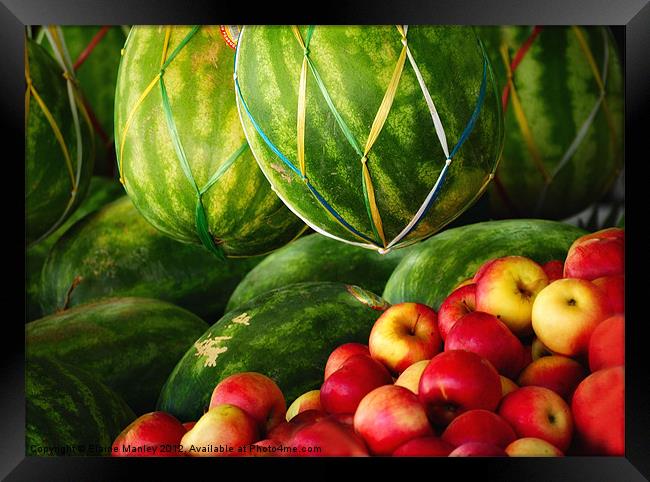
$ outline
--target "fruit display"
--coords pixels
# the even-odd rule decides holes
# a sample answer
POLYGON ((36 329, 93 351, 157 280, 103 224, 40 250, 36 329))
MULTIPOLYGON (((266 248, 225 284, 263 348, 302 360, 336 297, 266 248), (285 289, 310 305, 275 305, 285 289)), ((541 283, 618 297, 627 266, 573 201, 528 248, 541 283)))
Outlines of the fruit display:
POLYGON ((25 45, 25 78, 26 82, 25 105, 25 174, 26 245, 33 245, 46 238, 61 226, 80 204, 86 194, 92 173, 94 160, 94 136, 91 124, 80 98, 80 92, 74 81, 73 70, 61 49, 56 48, 56 59, 33 40, 27 39, 25 45))
POLYGON ((263 255, 288 243, 303 231, 305 225, 289 211, 271 189, 257 165, 241 128, 234 97, 233 76, 234 52, 221 36, 218 26, 137 26, 132 29, 126 42, 117 80, 115 98, 115 141, 120 179, 127 193, 140 213, 156 228, 179 241, 200 244, 219 257, 263 255))
POLYGON ((108 298, 130 296, 154 298, 170 302, 187 309, 207 320, 222 316, 229 296, 246 273, 260 261, 262 257, 220 260, 199 246, 181 243, 164 235, 150 225, 137 211, 127 196, 121 197, 74 225, 52 247, 42 268, 40 288, 40 302, 43 313, 48 314, 108 298))
POLYGON ((503 134, 499 96, 486 52, 472 28, 427 25, 389 26, 245 26, 238 42, 234 73, 238 107, 246 135, 258 164, 280 198, 314 230, 338 240, 385 252, 428 237, 456 218, 479 198, 492 178, 502 146, 503 134))
POLYGON ((42 26, 26 28, 26 300, 25 320, 26 454, 35 456, 188 457, 620 457, 626 454, 626 337, 625 230, 607 212, 609 178, 620 168, 621 74, 616 46, 603 27, 329 26, 42 26), (504 188, 518 212, 503 212, 494 197, 504 188), (539 159, 550 175, 547 184, 537 171, 539 159), (594 69, 601 73, 602 89, 596 89, 594 69), (526 137, 521 119, 526 119, 533 141, 526 137), (593 212, 565 218, 586 206, 593 212), (93 154, 105 162, 93 171, 93 154), (542 188, 544 202, 535 210, 542 188))
POLYGON ((623 165, 623 71, 613 36, 607 27, 587 26, 550 26, 499 26, 479 28, 479 34, 491 59, 504 114, 505 130, 505 143, 494 181, 490 184, 489 195, 493 215, 500 217, 537 217, 551 219, 562 219, 578 213, 603 196, 618 177, 623 165))

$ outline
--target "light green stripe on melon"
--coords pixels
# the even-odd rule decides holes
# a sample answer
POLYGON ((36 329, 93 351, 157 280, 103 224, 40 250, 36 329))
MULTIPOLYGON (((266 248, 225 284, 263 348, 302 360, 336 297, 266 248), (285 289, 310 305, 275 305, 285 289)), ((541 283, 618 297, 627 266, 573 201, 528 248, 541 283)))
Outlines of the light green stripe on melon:
POLYGON ((478 269, 485 261, 500 257, 514 255, 526 256, 541 264, 556 259, 563 261, 572 242, 587 232, 572 225, 550 221, 532 220, 511 220, 483 222, 447 230, 413 247, 412 251, 404 258, 393 272, 386 285, 383 296, 389 303, 412 302, 423 303, 437 310, 443 301, 460 282, 472 277, 478 269))
POLYGON ((289 403, 303 392, 320 387, 326 361, 331 351, 339 345, 349 342, 366 343, 372 326, 381 313, 387 306, 381 298, 360 288, 339 283, 321 282, 295 284, 265 293, 223 316, 196 341, 173 370, 161 392, 157 407, 187 421, 198 419, 207 409, 212 391, 219 381, 229 375, 244 371, 255 371, 267 375, 278 384, 289 403))
POLYGON ((26 325, 26 352, 28 360, 34 357, 50 357, 62 362, 82 367, 121 396, 137 414, 142 414, 153 410, 159 392, 168 374, 191 344, 207 328, 205 322, 189 312, 166 302, 141 298, 116 298, 101 302, 88 304, 31 322, 26 325))

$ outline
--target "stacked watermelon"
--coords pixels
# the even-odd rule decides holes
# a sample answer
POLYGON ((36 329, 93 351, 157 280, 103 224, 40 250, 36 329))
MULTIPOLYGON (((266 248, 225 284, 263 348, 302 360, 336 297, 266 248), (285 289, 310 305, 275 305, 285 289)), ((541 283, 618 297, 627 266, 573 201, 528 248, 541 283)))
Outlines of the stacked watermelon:
MULTIPOLYGON (((588 232, 572 224, 539 218, 562 217, 594 201, 608 186, 611 175, 618 170, 620 77, 614 45, 604 29, 486 29, 403 25, 322 27, 152 26, 119 27, 46 27, 28 41, 26 160, 27 187, 26 451, 32 455, 188 455, 206 455, 202 446, 246 446, 257 455, 274 454, 280 444, 299 451, 327 439, 326 455, 393 454, 370 440, 372 419, 353 421, 361 398, 380 388, 422 416, 407 379, 394 383, 417 358, 415 351, 397 366, 377 348, 378 328, 406 306, 435 346, 439 322, 431 329, 431 317, 445 312, 444 301, 470 291, 478 269, 489 261, 506 256, 523 257, 555 274, 571 245, 588 232), (535 140, 549 170, 560 164, 549 145, 582 132, 577 120, 601 93, 600 107, 577 149, 548 186, 544 209, 533 215, 529 206, 539 191, 516 130, 515 95, 528 117, 549 125, 553 142, 543 146, 545 127, 534 125, 535 140), (506 45, 510 56, 535 33, 503 104, 503 64, 495 60, 494 45, 506 45), (520 212, 504 215, 521 219, 488 220, 487 208, 496 209, 494 174, 520 212), (578 53, 588 48, 608 74, 605 92, 593 89, 594 77, 578 53), (550 70, 576 68, 552 89, 532 77, 544 65, 550 70), (571 115, 546 112, 556 94, 570 98, 571 115), (351 378, 354 408, 336 390, 351 378), (92 176, 94 155, 106 162, 92 176), (526 110, 534 106, 546 114, 534 116, 526 110), (567 59, 554 58, 551 51, 566 52, 567 59), (594 161, 592 150, 609 154, 594 161)), ((448 449, 427 431, 398 451, 401 455, 448 449)), ((618 278, 594 281, 602 290, 617 291, 618 278)), ((547 352, 539 339, 531 348, 531 358, 547 352)))

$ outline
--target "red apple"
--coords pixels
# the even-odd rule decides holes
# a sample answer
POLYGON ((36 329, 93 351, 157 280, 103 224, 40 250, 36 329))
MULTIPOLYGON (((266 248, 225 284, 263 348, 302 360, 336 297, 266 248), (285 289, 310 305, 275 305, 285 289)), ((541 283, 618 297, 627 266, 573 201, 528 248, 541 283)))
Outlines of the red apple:
POLYGON ((586 354, 590 337, 598 324, 609 316, 609 307, 603 291, 592 283, 585 280, 573 278, 568 278, 555 281, 540 292, 535 301, 532 312, 533 328, 536 335, 542 343, 555 353, 572 357, 586 354))
POLYGON ((311 390, 301 395, 295 399, 286 411, 286 420, 289 421, 298 414, 307 410, 321 410, 322 408, 320 402, 320 390, 311 390))
POLYGON ((315 422, 328 417, 328 414, 321 410, 312 410, 314 409, 301 412, 292 418, 290 422, 283 422, 268 432, 267 439, 270 439, 287 444, 295 432, 297 430, 304 425, 315 422))
POLYGON ((384 366, 377 361, 366 355, 356 355, 347 359, 343 366, 329 376, 322 385, 320 391, 320 398, 322 409, 329 413, 355 413, 359 403, 364 396, 377 387, 394 383, 392 378, 384 366))
POLYGON ((265 375, 254 372, 241 372, 230 376, 222 380, 214 389, 211 398, 209 408, 225 404, 232 404, 244 410, 259 423, 262 435, 284 421, 286 412, 286 402, 280 389, 274 381, 265 375))
POLYGON ((515 440, 504 449, 509 457, 562 457, 564 454, 558 448, 546 441, 539 438, 530 437, 526 437, 515 440))
POLYGON ((467 314, 475 311, 475 302, 476 284, 469 284, 454 290, 443 302, 440 306, 438 314, 438 328, 443 341, 445 340, 449 331, 456 321, 467 314))
POLYGON ((196 421, 192 421, 190 422, 186 422, 182 424, 183 426, 186 430, 187 431, 191 430, 195 425, 196 423, 196 421))
POLYGON ((427 418, 426 411, 416 395, 406 388, 393 385, 386 385, 378 388, 367 394, 361 402, 354 416, 354 429, 365 441, 372 453, 378 455, 390 455, 401 445, 413 439, 434 434, 427 418))
POLYGON ((449 455, 451 457, 494 457, 505 456, 507 455, 503 448, 490 444, 481 442, 469 442, 462 445, 453 450, 449 455))
POLYGON ((489 361, 472 352, 460 350, 446 351, 433 358, 425 369, 420 380, 418 397, 426 408, 430 419, 435 424, 445 426, 457 416, 468 410, 481 408, 494 411, 502 397, 501 381, 498 373, 489 361))
POLYGON ((183 455, 177 448, 186 432, 186 428, 174 417, 166 412, 156 411, 140 416, 123 430, 113 442, 111 455, 120 457, 175 456, 183 455))
POLYGON ((502 397, 514 391, 520 387, 510 379, 506 377, 502 376, 500 376, 502 391, 502 397))
POLYGON ((505 448, 509 444, 517 438, 511 426, 502 418, 498 415, 487 410, 477 409, 465 412, 454 419, 446 428, 441 437, 442 439, 455 447, 462 445, 469 442, 480 442, 495 445, 501 448, 505 448))
POLYGON ((304 425, 295 432, 289 443, 292 448, 295 447, 293 455, 302 456, 367 456, 368 452, 364 443, 350 428, 329 419, 322 419, 322 420, 304 425))
POLYGON ((382 313, 373 326, 369 338, 369 347, 371 356, 382 363, 394 374, 398 375, 415 362, 431 358, 442 350, 442 340, 438 331, 436 314, 434 310, 425 305, 417 303, 400 303, 392 306, 382 313))
POLYGON ((533 304, 539 292, 548 285, 548 277, 540 265, 528 258, 520 256, 506 256, 495 260, 485 268, 476 285, 476 310, 486 312, 494 315, 507 325, 510 330, 517 336, 528 335, 531 331, 531 317, 533 304))
POLYGON ((604 291, 609 304, 609 309, 612 314, 624 314, 624 275, 619 275, 615 276, 610 276, 597 278, 592 282, 604 291))
POLYGON ((602 322, 594 329, 589 342, 588 350, 589 366, 591 371, 595 372, 602 369, 617 366, 621 366, 625 364, 625 337, 624 332, 625 328, 624 315, 615 315, 602 322))
POLYGON ((571 406, 575 420, 576 434, 581 450, 590 455, 604 455, 623 456, 625 452, 624 423, 625 414, 624 409, 625 394, 624 390, 624 368, 619 366, 596 371, 583 380, 574 392, 571 406))
POLYGON ((513 378, 517 376, 523 367, 524 359, 524 347, 517 337, 510 331, 508 327, 493 315, 478 311, 474 311, 460 318, 453 326, 449 332, 445 344, 445 351, 456 350, 464 350, 473 352, 490 361, 500 374, 513 378))
POLYGON ((419 382, 423 372, 430 360, 421 360, 408 367, 397 379, 394 384, 398 386, 402 386, 408 389, 417 395, 418 393, 419 382))
POLYGON ((392 456, 399 457, 433 457, 440 456, 447 457, 455 447, 435 436, 426 436, 413 439, 401 445, 393 452, 392 456))
POLYGON ((590 281, 600 277, 620 275, 624 275, 624 230, 619 228, 610 228, 577 238, 569 249, 564 267, 564 277, 585 279, 590 281))
POLYGON ((242 409, 234 405, 228 404, 222 404, 211 408, 199 419, 194 427, 183 436, 181 443, 183 451, 190 456, 237 456, 242 454, 237 450, 241 447, 251 445, 259 439, 259 422, 242 409))
POLYGON ((513 428, 519 438, 528 437, 540 438, 554 445, 564 452, 570 445, 573 433, 573 419, 568 405, 558 394, 546 388, 533 386, 520 388, 506 396, 501 402, 498 412, 513 428))
POLYGON ((370 351, 367 345, 356 343, 347 343, 338 347, 332 351, 325 365, 324 380, 326 380, 329 376, 340 368, 348 358, 357 355, 365 355, 370 356, 370 351))
POLYGON ((521 386, 538 386, 547 388, 555 392, 567 401, 569 401, 575 389, 587 374, 586 371, 580 363, 570 358, 557 355, 553 355, 540 358, 527 366, 519 376, 518 383, 521 386))
POLYGON ((242 455, 256 457, 281 457, 287 455, 283 449, 282 443, 271 439, 265 439, 248 446, 242 455))
POLYGON ((552 260, 542 265, 542 269, 544 270, 548 277, 549 283, 558 279, 564 278, 563 277, 564 263, 559 260, 552 260))

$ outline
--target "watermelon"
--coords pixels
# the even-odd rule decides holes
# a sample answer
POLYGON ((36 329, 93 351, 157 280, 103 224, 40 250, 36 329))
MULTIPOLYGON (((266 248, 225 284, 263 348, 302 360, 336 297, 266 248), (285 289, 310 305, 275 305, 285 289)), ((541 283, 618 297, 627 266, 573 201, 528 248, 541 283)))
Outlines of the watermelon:
POLYGON ((93 169, 94 149, 92 127, 79 100, 80 94, 73 81, 68 81, 63 75, 63 67, 42 47, 29 38, 26 43, 26 83, 25 164, 26 242, 31 245, 45 238, 59 227, 74 211, 85 196, 93 169))
POLYGON ((218 257, 252 256, 269 252, 289 242, 305 229, 304 224, 290 212, 273 192, 255 162, 243 133, 235 104, 232 75, 235 52, 227 44, 216 26, 191 27, 153 26, 134 26, 126 43, 118 75, 115 105, 115 140, 121 179, 136 208, 156 228, 179 241, 202 244, 218 257))
POLYGON ((76 455, 109 455, 97 452, 98 447, 109 447, 122 429, 135 419, 135 415, 121 397, 97 379, 93 373, 80 368, 78 363, 69 364, 52 359, 35 357, 27 360, 25 385, 26 407, 25 434, 26 456, 76 455))
POLYGON ((578 213, 603 196, 612 186, 623 166, 623 123, 624 107, 622 67, 614 38, 607 27, 504 26, 481 28, 480 33, 490 56, 504 105, 505 127, 505 145, 495 180, 489 190, 493 216, 503 218, 524 217, 564 219, 578 213), (512 85, 508 86, 508 70, 512 71, 512 85))
POLYGON ((291 284, 312 281, 325 281, 340 282, 357 285, 374 293, 381 293, 391 273, 411 248, 397 250, 385 255, 337 241, 316 233, 302 237, 268 256, 247 274, 234 291, 228 302, 226 312, 235 309, 262 293, 291 284))
POLYGON ((217 318, 222 315, 229 297, 243 276, 263 258, 259 257, 221 261, 199 246, 181 243, 157 231, 139 214, 127 196, 123 196, 99 211, 85 218, 68 231, 52 248, 43 266, 40 290, 41 305, 44 313, 50 313, 104 298, 126 296, 149 297, 168 301, 191 311, 205 319, 217 318))
POLYGON ((487 56, 471 27, 420 26, 244 26, 239 39, 235 67, 237 100, 247 139, 264 174, 283 201, 313 229, 333 238, 383 252, 415 242, 431 235, 456 218, 480 196, 494 173, 501 148, 503 133, 499 99, 487 56))
POLYGON ((553 221, 529 219, 527 220, 508 220, 483 222, 447 230, 416 246, 399 264, 387 282, 382 296, 391 303, 408 302, 423 303, 437 310, 442 302, 459 283, 473 276, 479 267, 487 260, 510 255, 519 255, 528 257, 541 264, 554 259, 564 260, 568 250, 573 241, 587 232, 572 225, 553 221))
POLYGON ((207 408, 213 389, 220 380, 237 372, 256 371, 272 378, 282 390, 289 404, 304 392, 321 387, 325 363, 331 351, 339 345, 349 342, 366 343, 372 326, 381 313, 388 305, 376 295, 356 286, 330 282, 310 282, 294 284, 265 293, 225 315, 204 333, 185 354, 171 373, 160 394, 158 409, 169 412, 181 420, 197 420, 207 408))
POLYGON ((27 306, 27 322, 43 316, 40 304, 40 293, 41 271, 46 258, 51 248, 60 237, 73 225, 80 219, 88 214, 97 210, 105 204, 119 197, 123 192, 119 183, 107 178, 95 176, 91 178, 87 194, 77 210, 54 232, 41 242, 26 250, 26 284, 27 306))
POLYGON ((26 328, 26 350, 27 358, 44 356, 82 367, 92 373, 95 378, 108 386, 121 396, 138 415, 153 410, 159 392, 168 375, 186 351, 208 326, 204 321, 187 311, 169 303, 157 300, 140 298, 116 298, 78 307, 27 323, 26 328))
MULTIPOLYGON (((95 173, 110 175, 115 161, 113 135, 114 98, 119 64, 121 57, 120 52, 124 45, 129 27, 119 26, 75 26, 58 26, 61 39, 65 42, 68 51, 91 118, 96 135, 96 154, 95 173)), ((53 49, 48 38, 40 42, 49 50, 53 49)))

